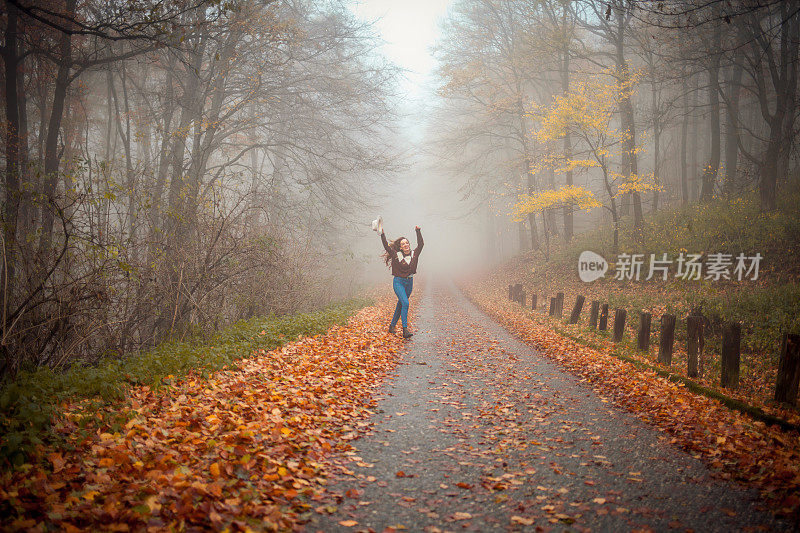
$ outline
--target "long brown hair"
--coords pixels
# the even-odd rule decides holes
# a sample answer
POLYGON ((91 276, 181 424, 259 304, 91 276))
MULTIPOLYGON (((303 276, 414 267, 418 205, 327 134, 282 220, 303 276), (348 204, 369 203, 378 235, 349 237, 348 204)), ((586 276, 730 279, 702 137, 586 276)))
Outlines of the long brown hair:
MULTIPOLYGON (((393 251, 394 249, 395 254, 401 250, 400 245, 403 239, 408 240, 405 237, 401 236, 389 242, 388 245, 393 251)), ((388 252, 384 251, 381 257, 384 259, 386 265, 389 266, 392 260, 392 256, 388 252)))

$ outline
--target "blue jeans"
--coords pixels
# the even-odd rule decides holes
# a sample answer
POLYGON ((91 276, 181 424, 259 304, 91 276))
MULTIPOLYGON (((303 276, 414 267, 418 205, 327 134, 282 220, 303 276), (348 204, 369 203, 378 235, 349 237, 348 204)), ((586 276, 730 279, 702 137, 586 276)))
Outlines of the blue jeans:
POLYGON ((392 320, 390 325, 390 329, 394 328, 398 321, 398 319, 402 317, 402 323, 403 327, 408 327, 408 322, 407 318, 409 306, 409 297, 411 294, 413 287, 413 277, 406 278, 395 276, 393 283, 393 288, 398 300, 392 320))

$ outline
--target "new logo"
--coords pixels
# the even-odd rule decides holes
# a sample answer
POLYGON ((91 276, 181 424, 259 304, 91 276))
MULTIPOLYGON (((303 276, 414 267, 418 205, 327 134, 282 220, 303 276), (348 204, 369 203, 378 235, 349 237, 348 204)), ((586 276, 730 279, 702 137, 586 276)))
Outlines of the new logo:
POLYGON ((583 282, 591 282, 603 277, 608 268, 608 262, 600 255, 591 251, 583 251, 580 255, 578 261, 578 275, 583 282))

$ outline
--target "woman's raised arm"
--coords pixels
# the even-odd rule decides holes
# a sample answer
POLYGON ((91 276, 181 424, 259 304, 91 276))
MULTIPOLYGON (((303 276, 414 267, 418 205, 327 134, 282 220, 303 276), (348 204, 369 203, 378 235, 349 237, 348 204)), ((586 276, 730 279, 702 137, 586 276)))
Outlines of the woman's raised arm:
POLYGON ((415 250, 415 255, 418 255, 421 251, 424 245, 424 241, 422 236, 420 227, 416 225, 415 230, 416 232, 417 246, 415 250))
POLYGON ((387 253, 391 256, 395 253, 389 246, 389 245, 385 236, 384 232, 382 230, 381 234, 381 238, 383 246, 387 253))

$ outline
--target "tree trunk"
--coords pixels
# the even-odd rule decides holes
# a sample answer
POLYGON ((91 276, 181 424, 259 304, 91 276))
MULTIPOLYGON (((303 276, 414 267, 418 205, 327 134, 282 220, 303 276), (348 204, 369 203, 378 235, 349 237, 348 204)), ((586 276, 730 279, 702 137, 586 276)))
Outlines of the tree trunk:
POLYGON ((692 122, 691 138, 689 144, 691 150, 689 167, 690 177, 689 182, 691 199, 696 200, 699 196, 699 181, 698 177, 699 165, 698 161, 699 149, 699 133, 700 121, 697 116, 698 102, 699 80, 695 80, 692 95, 692 100, 690 106, 692 114, 692 122))
MULTIPOLYGON (((526 177, 525 184, 528 194, 533 194, 537 187, 532 170, 532 151, 529 138, 527 134, 528 128, 525 121, 526 114, 521 98, 517 100, 518 125, 519 129, 518 134, 522 145, 524 162, 523 167, 526 177)), ((535 214, 529 212, 528 217, 528 221, 530 228, 530 235, 531 249, 538 250, 540 246, 538 240, 538 235, 536 227, 535 214)), ((522 90, 520 83, 516 86, 518 94, 521 94, 522 90)))
MULTIPOLYGON (((151 196, 149 217, 151 226, 151 235, 161 228, 162 222, 161 211, 162 197, 165 189, 167 172, 170 161, 170 149, 171 143, 169 142, 174 111, 177 106, 174 93, 175 77, 174 71, 175 65, 174 55, 170 53, 170 60, 167 66, 166 79, 165 83, 166 87, 165 101, 166 113, 163 123, 159 153, 159 160, 156 170, 155 181, 151 196)), ((155 243, 155 239, 150 237, 151 243, 155 243)))
POLYGON ((683 205, 687 205, 689 201, 687 158, 687 143, 689 124, 688 93, 688 83, 684 75, 682 86, 683 94, 682 98, 683 116, 681 131, 680 173, 681 183, 681 197, 683 205))
MULTIPOLYGON (((653 130, 654 144, 653 167, 653 176, 656 186, 659 187, 662 182, 660 175, 659 161, 660 153, 660 139, 661 131, 658 104, 659 99, 655 79, 652 84, 651 97, 651 102, 653 117, 653 130)), ((660 188, 656 188, 653 192, 653 199, 652 212, 656 212, 658 208, 660 188)))
POLYGON ((517 222, 518 236, 518 244, 520 253, 524 252, 528 250, 528 239, 524 221, 517 222))
POLYGON ((727 84, 729 88, 726 100, 726 112, 727 116, 725 134, 725 179, 724 188, 727 195, 733 194, 737 187, 739 143, 738 136, 739 106, 741 83, 744 69, 740 62, 736 62, 732 66, 727 84))
POLYGON ((800 32, 800 14, 796 9, 790 18, 783 14, 782 19, 788 31, 782 32, 782 51, 786 56, 785 97, 784 107, 786 111, 783 134, 777 164, 777 179, 783 182, 787 181, 791 155, 793 151, 795 135, 797 130, 795 124, 797 100, 798 68, 798 48, 800 41, 797 37, 800 32))
MULTIPOLYGON (((543 212, 543 218, 546 217, 547 229, 552 236, 558 237, 558 229, 556 220, 558 215, 555 209, 549 209, 544 211, 543 212)), ((552 189, 556 189, 555 178, 555 169, 551 167, 547 170, 548 186, 552 189)))
MULTIPOLYGON (((72 64, 72 43, 70 33, 61 33, 59 47, 60 54, 52 104, 45 143, 44 164, 44 181, 42 190, 43 202, 54 202, 58 175, 60 156, 58 149, 58 141, 64 110, 67 90, 69 83, 69 74, 72 64)), ((40 255, 44 257, 49 253, 51 245, 54 220, 53 209, 51 205, 42 205, 42 211, 41 238, 39 248, 40 255)), ((73 17, 75 13, 76 0, 66 0, 65 13, 67 17, 73 17)))
POLYGON ((165 226, 167 238, 172 240, 171 245, 178 250, 182 245, 183 227, 186 221, 182 219, 183 211, 182 207, 185 199, 187 177, 184 171, 184 162, 187 145, 188 128, 197 115, 197 107, 203 104, 199 101, 199 75, 202 64, 206 40, 201 36, 196 49, 193 54, 191 66, 185 69, 184 92, 182 99, 182 111, 178 130, 179 134, 175 135, 171 151, 171 160, 172 172, 170 180, 168 200, 169 212, 165 226))
MULTIPOLYGON (((538 232, 535 217, 535 213, 528 213, 528 220, 531 234, 530 238, 532 250, 539 250, 540 246, 538 239, 538 232)), ((526 160, 525 164, 527 173, 527 188, 528 194, 533 194, 536 188, 536 184, 532 172, 532 163, 527 154, 528 150, 526 147, 526 160)))
MULTIPOLYGON (((779 53, 781 71, 777 77, 773 77, 775 87, 775 111, 767 120, 770 130, 770 135, 761 166, 760 194, 762 210, 769 211, 775 210, 777 206, 777 185, 779 172, 783 171, 788 165, 786 161, 790 152, 790 143, 794 135, 793 130, 796 110, 792 107, 796 99, 798 66, 798 43, 796 36, 800 29, 800 16, 796 10, 790 18, 787 12, 789 7, 786 1, 781 6, 781 19, 784 20, 781 30, 781 41, 779 53)), ((769 114, 769 105, 765 103, 766 95, 761 91, 758 98, 761 100, 762 114, 769 114)))
POLYGON ((33 199, 32 192, 31 174, 29 166, 29 158, 27 100, 25 88, 25 80, 24 59, 21 58, 18 64, 17 73, 17 94, 19 114, 19 170, 18 174, 21 188, 20 206, 17 221, 17 235, 27 238, 33 226, 32 216, 33 212, 32 203, 33 199))
POLYGON ((604 179, 604 184, 610 200, 611 211, 613 226, 613 248, 612 253, 616 255, 619 249, 619 217, 616 203, 608 174, 608 170, 605 165, 601 165, 604 179))
POLYGON ((530 229, 531 237, 531 250, 538 250, 540 246, 538 239, 538 233, 536 224, 535 213, 528 213, 528 221, 530 229))
MULTIPOLYGON (((563 56, 561 72, 562 94, 567 95, 569 91, 570 76, 569 69, 569 64, 570 60, 568 44, 565 39, 564 43, 563 56)), ((565 206, 563 211, 564 229, 564 241, 569 243, 573 236, 574 232, 574 228, 573 211, 571 206, 565 206)), ((564 134, 563 144, 564 156, 565 160, 571 160, 572 156, 572 145, 569 130, 564 134)), ((573 186, 573 170, 568 170, 565 176, 567 186, 573 186)))
POLYGON ((16 7, 6 1, 7 21, 5 35, 5 45, 2 49, 4 63, 6 116, 7 123, 6 134, 6 158, 4 202, 3 216, 5 223, 3 229, 3 252, 0 273, 2 277, 0 281, 3 291, 0 295, 6 295, 3 299, 3 333, 5 333, 5 310, 9 303, 4 299, 13 295, 13 285, 15 278, 15 260, 17 227, 21 195, 20 178, 19 135, 20 131, 17 70, 19 61, 17 43, 18 20, 16 7))
MULTIPOLYGON (((638 164, 635 151, 636 147, 636 136, 633 105, 631 99, 630 89, 627 85, 630 79, 629 68, 624 55, 625 28, 624 10, 620 5, 616 13, 618 18, 616 40, 616 63, 617 75, 620 82, 624 83, 626 87, 619 105, 621 126, 622 131, 625 136, 623 143, 623 173, 630 181, 638 176, 638 164)), ((635 227, 641 227, 643 219, 641 195, 635 190, 630 196, 633 206, 635 227)), ((627 210, 628 199, 623 199, 624 210, 627 210)))
MULTIPOLYGON (((709 78, 709 109, 710 113, 709 120, 711 151, 709 165, 704 171, 702 183, 701 200, 708 203, 712 198, 720 163, 720 113, 719 90, 719 70, 721 57, 720 53, 715 53, 708 70, 709 78)), ((719 26, 717 28, 714 43, 717 51, 721 48, 721 38, 719 26)))
POLYGON ((761 173, 759 185, 761 207, 763 211, 772 211, 776 209, 777 205, 776 191, 777 187, 778 160, 780 149, 780 136, 777 132, 781 131, 780 126, 773 126, 768 146, 765 152, 763 162, 761 166, 761 173))
POLYGON ((491 258, 496 262, 498 259, 502 259, 502 250, 500 244, 502 240, 498 235, 496 217, 494 213, 490 201, 486 207, 487 222, 486 229, 485 243, 486 257, 491 258))

